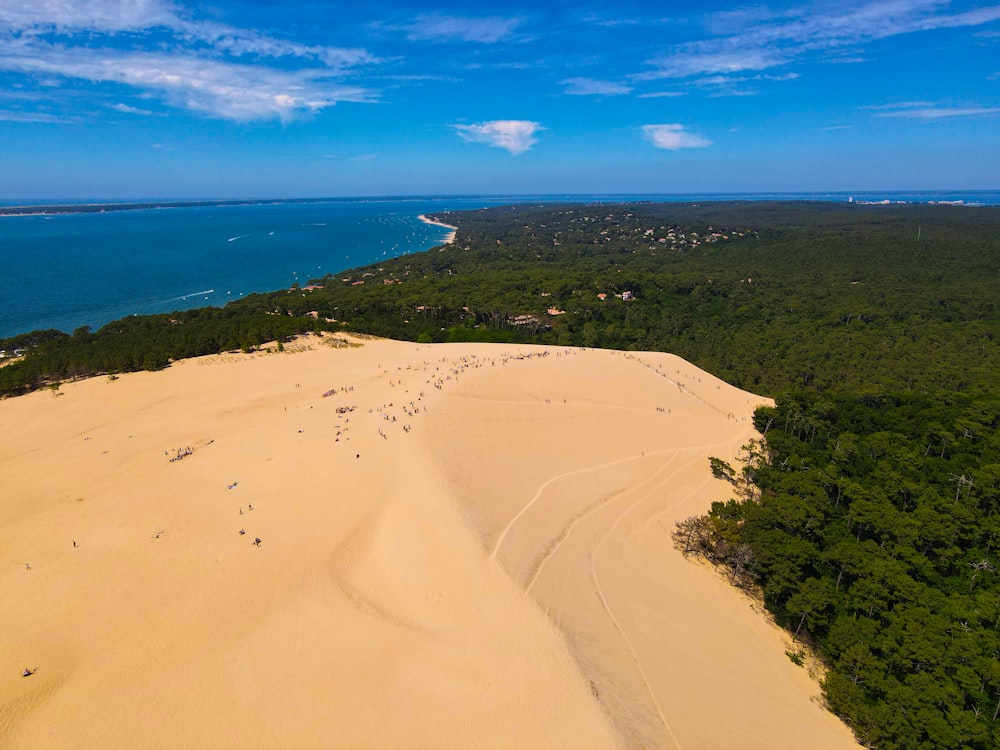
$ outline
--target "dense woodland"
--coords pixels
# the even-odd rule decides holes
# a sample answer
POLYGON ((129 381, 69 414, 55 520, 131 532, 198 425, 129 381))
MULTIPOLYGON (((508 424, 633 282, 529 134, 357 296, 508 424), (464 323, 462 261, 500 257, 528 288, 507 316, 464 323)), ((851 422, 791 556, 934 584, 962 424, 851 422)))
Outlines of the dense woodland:
POLYGON ((253 295, 227 306, 119 320, 96 331, 36 332, 0 342, 0 350, 25 349, 25 356, 0 368, 0 393, 13 395, 74 377, 165 367, 171 360, 232 349, 249 349, 311 331, 354 331, 416 341, 503 341, 671 351, 743 388, 776 398, 777 405, 755 414, 763 440, 747 447, 747 463, 740 472, 715 459, 721 497, 707 517, 690 519, 677 528, 678 545, 725 565, 734 583, 760 592, 774 617, 829 665, 823 687, 830 707, 849 722, 864 743, 881 749, 1000 748, 1000 377, 1000 209, 935 206, 861 206, 809 203, 711 203, 699 205, 646 204, 515 206, 435 216, 459 228, 456 244, 315 280, 306 288, 253 295))

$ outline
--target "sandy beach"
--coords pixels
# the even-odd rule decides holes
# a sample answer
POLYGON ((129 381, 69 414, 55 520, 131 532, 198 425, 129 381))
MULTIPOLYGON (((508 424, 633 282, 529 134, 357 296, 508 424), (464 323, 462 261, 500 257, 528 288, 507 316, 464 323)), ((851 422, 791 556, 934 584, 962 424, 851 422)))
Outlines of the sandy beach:
POLYGON ((791 642, 751 601, 707 566, 684 559, 671 542, 673 523, 728 497, 728 486, 710 476, 708 455, 731 460, 754 433, 749 415, 762 398, 736 389, 672 355, 484 344, 424 345, 368 339, 337 347, 312 336, 286 346, 285 353, 230 354, 182 361, 161 372, 92 379, 0 402, 0 591, 0 746, 7 748, 719 748, 857 748, 849 730, 821 706, 817 682, 784 655, 791 642))
POLYGON ((457 227, 438 221, 431 219, 425 215, 421 215, 417 218, 424 223, 437 226, 443 227, 451 230, 445 239, 444 244, 450 244, 454 243, 457 233, 457 227))

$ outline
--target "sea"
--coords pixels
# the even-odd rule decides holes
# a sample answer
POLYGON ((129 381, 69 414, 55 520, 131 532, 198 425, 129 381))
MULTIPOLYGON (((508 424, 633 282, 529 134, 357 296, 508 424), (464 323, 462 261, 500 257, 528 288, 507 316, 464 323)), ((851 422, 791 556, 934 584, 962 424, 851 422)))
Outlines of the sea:
MULTIPOLYGON (((441 245, 450 230, 421 221, 421 215, 448 210, 472 209, 514 203, 657 201, 812 200, 862 203, 957 203, 970 206, 1000 205, 1000 191, 970 192, 872 193, 746 193, 487 196, 333 199, 326 201, 249 203, 241 205, 200 205, 101 212, 0 216, 0 339, 38 329, 53 328, 69 332, 86 325, 94 329, 125 316, 169 312, 210 305, 221 306, 246 294, 276 290, 314 278, 441 245)), ((27 201, 6 201, 0 205, 24 205, 27 201)), ((83 203, 112 203, 116 201, 79 201, 83 203)))

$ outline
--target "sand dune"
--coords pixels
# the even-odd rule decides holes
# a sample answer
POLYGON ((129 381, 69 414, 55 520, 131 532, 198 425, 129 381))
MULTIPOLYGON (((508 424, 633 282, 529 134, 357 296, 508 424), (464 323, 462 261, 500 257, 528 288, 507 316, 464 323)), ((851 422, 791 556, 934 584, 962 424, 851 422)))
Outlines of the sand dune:
POLYGON ((671 547, 672 524, 727 494, 708 472, 707 455, 731 458, 752 433, 749 414, 760 401, 669 355, 478 345, 423 346, 374 340, 342 349, 311 341, 285 354, 229 355, 184 361, 163 372, 84 381, 0 403, 0 591, 0 746, 12 748, 148 747, 607 748, 855 747, 849 731, 818 705, 816 683, 785 657, 785 637, 712 571, 684 559, 671 547))

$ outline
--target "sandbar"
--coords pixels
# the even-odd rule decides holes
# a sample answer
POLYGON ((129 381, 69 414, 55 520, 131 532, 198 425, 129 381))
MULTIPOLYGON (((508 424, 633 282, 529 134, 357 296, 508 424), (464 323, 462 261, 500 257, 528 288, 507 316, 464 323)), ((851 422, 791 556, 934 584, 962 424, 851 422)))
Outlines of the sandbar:
POLYGON ((454 243, 457 233, 457 227, 430 218, 425 215, 419 215, 418 219, 424 223, 437 226, 443 227, 452 231, 444 239, 444 244, 450 244, 454 243))

